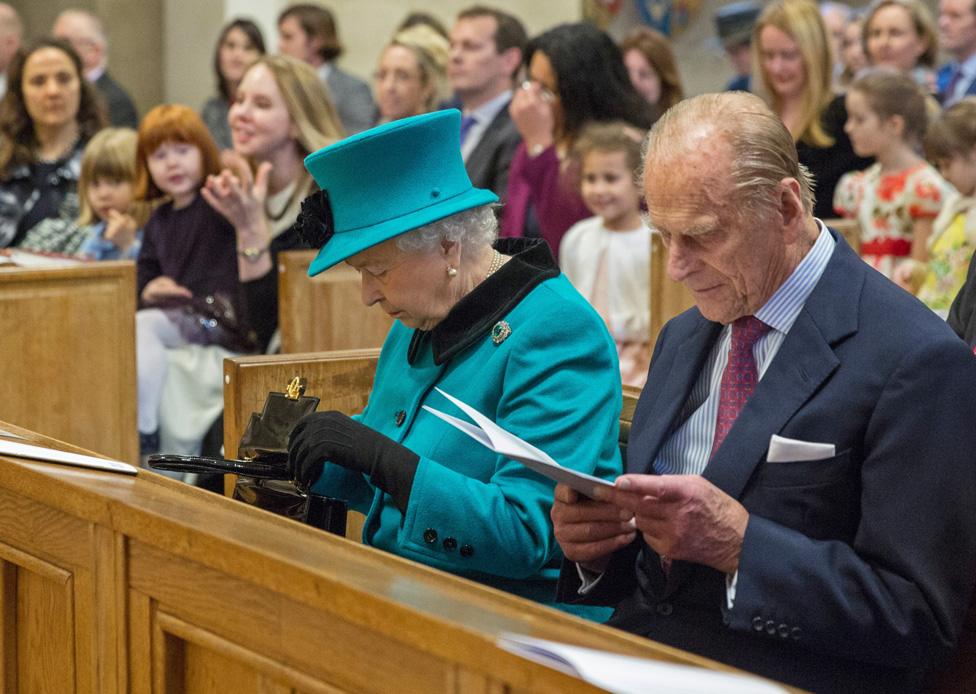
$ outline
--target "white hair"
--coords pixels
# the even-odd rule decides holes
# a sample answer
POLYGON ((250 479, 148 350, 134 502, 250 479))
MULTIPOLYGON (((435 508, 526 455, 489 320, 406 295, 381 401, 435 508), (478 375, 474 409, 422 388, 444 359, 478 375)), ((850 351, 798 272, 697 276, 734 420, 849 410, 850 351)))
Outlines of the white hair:
POLYGON ((495 205, 484 205, 465 210, 402 234, 396 238, 396 246, 403 252, 431 252, 444 240, 461 243, 463 252, 469 252, 492 244, 497 237, 498 223, 494 209, 495 205))

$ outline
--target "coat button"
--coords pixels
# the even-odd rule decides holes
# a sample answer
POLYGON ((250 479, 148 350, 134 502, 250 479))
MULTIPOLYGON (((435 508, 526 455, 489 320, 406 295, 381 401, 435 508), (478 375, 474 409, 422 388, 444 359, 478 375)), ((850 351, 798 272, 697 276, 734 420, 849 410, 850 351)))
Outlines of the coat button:
POLYGON ((790 631, 790 637, 795 641, 800 640, 801 633, 801 629, 798 627, 793 627, 790 631))
POLYGON ((673 604, 666 602, 656 604, 655 609, 656 613, 661 616, 668 616, 672 615, 673 611, 673 604))
POLYGON ((764 620, 759 616, 755 616, 752 621, 752 626, 755 631, 759 632, 763 631, 764 624, 764 620))
POLYGON ((406 418, 406 414, 404 410, 398 410, 395 415, 395 423, 397 427, 402 426, 406 418))
POLYGON ((435 529, 429 528, 424 531, 423 536, 424 541, 428 544, 433 544, 437 541, 438 535, 435 529))
POLYGON ((463 544, 460 549, 460 555, 463 557, 471 557, 474 553, 474 548, 469 544, 463 544))
POLYGON ((451 537, 446 537, 443 541, 443 546, 445 550, 450 551, 454 551, 457 546, 457 542, 455 538, 451 537))
POLYGON ((765 623, 765 630, 767 634, 772 635, 776 635, 776 626, 775 622, 771 620, 767 620, 765 623))
POLYGON ((778 627, 778 634, 780 637, 785 639, 789 637, 790 632, 790 628, 785 624, 781 623, 778 627))

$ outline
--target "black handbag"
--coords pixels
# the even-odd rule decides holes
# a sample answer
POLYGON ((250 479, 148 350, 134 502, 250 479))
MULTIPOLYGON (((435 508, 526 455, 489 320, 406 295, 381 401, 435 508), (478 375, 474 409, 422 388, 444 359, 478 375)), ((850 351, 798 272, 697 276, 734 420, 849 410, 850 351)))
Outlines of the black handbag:
POLYGON ((303 417, 315 411, 320 402, 319 398, 305 395, 306 380, 296 376, 283 392, 269 392, 261 413, 253 413, 239 443, 237 459, 222 459, 198 456, 159 454, 149 456, 148 463, 151 469, 173 472, 238 475, 232 498, 290 518, 302 521, 339 535, 345 535, 346 505, 344 501, 314 494, 297 487, 288 468, 288 439, 291 432, 303 417))

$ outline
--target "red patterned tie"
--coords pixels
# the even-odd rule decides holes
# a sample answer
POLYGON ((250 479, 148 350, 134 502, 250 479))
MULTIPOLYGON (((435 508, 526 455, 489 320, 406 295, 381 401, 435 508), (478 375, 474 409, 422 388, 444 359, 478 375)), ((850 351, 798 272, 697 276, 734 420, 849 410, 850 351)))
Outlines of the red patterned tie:
POLYGON ((719 406, 714 437, 710 457, 714 455, 731 429, 739 414, 753 392, 758 381, 758 372, 753 353, 753 347, 758 340, 769 331, 770 327, 753 316, 745 316, 733 322, 728 361, 722 374, 719 406))

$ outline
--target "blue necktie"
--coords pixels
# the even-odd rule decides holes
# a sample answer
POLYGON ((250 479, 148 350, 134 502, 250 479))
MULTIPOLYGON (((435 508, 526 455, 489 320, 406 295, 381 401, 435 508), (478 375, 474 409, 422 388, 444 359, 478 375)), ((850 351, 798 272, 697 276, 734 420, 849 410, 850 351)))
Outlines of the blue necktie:
POLYGON ((955 102, 954 95, 957 86, 962 76, 962 72, 961 65, 955 65, 951 75, 943 93, 943 105, 950 105, 955 102))
POLYGON ((472 126, 477 122, 474 116, 469 115, 462 117, 460 129, 460 143, 463 145, 472 126))

